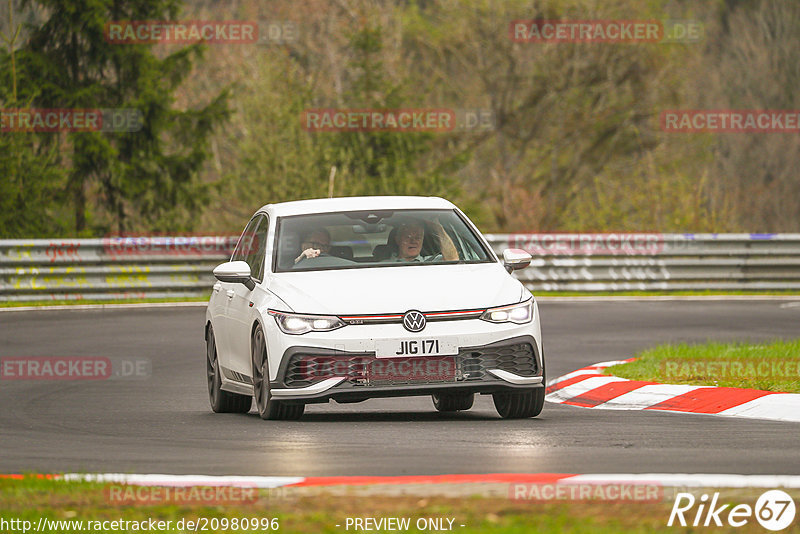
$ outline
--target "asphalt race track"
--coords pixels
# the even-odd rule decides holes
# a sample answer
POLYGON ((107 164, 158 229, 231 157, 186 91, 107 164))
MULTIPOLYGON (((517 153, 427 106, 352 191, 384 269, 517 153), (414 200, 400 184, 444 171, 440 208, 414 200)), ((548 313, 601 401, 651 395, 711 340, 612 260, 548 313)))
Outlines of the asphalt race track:
MULTIPOLYGON (((0 313, 0 357, 39 356, 96 356, 114 358, 146 358, 152 362, 152 375, 138 380, 57 381, 0 381, 0 473, 41 472, 99 472, 246 475, 380 475, 517 472, 600 473, 720 473, 800 475, 800 424, 683 414, 594 410, 548 403, 537 419, 504 421, 497 416, 489 396, 478 396, 473 410, 451 416, 436 413, 429 397, 372 400, 357 404, 310 405, 299 422, 267 422, 254 415, 212 414, 208 405, 205 380, 203 326, 205 307, 0 313)), ((549 378, 555 377, 592 363, 629 357, 642 348, 667 341, 744 340, 760 341, 800 337, 800 298, 796 301, 698 301, 540 302, 549 378)))

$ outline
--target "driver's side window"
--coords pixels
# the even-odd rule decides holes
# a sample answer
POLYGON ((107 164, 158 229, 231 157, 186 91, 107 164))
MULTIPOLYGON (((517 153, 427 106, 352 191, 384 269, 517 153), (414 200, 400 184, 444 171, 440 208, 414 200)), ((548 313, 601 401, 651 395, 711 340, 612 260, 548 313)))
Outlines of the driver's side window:
POLYGON ((231 261, 246 261, 248 251, 250 250, 250 245, 255 234, 255 229, 260 220, 263 216, 257 214, 248 224, 241 235, 231 258, 231 261))
POLYGON ((255 233, 251 242, 250 248, 245 260, 250 265, 251 271, 251 276, 255 279, 261 281, 264 275, 264 264, 266 248, 268 223, 268 218, 262 215, 255 229, 255 233))
POLYGON ((259 214, 250 221, 241 236, 232 256, 231 261, 246 261, 250 267, 252 277, 259 281, 263 279, 267 231, 268 227, 268 218, 262 214, 259 214))

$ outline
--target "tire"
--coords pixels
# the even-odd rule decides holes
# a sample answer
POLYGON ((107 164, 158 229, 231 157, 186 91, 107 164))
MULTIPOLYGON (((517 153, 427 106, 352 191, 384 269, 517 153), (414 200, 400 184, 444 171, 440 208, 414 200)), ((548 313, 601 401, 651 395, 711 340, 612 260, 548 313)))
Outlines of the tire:
POLYGON ((206 338, 207 350, 207 378, 209 397, 212 410, 216 413, 249 413, 252 403, 252 397, 233 393, 221 390, 221 379, 214 332, 213 327, 209 325, 206 338))
POLYGON ((253 335, 251 346, 252 356, 254 396, 256 407, 261 418, 265 420, 297 420, 303 415, 305 404, 289 404, 271 399, 269 380, 269 371, 264 334, 261 325, 257 325, 253 335))
POLYGON ((438 412, 453 412, 457 411, 468 410, 473 406, 474 399, 474 395, 472 392, 467 394, 433 394, 432 397, 434 406, 438 412))
POLYGON ((494 404, 497 411, 500 416, 505 419, 516 419, 536 417, 541 413, 544 404, 545 390, 544 386, 536 389, 522 392, 502 393, 494 393, 493 398, 494 404))

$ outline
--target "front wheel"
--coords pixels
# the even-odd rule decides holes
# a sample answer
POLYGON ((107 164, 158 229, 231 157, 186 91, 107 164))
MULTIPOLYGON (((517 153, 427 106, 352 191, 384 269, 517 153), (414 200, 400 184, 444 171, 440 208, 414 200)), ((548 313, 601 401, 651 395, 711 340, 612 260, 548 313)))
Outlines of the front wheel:
POLYGON ((303 415, 305 406, 301 404, 290 404, 272 399, 270 392, 268 362, 264 335, 262 327, 258 325, 255 330, 252 341, 252 359, 254 394, 256 407, 261 418, 265 420, 297 420, 303 415))
POLYGON ((544 404, 545 390, 544 386, 532 390, 520 392, 498 393, 493 393, 493 399, 495 407, 499 415, 505 419, 512 419, 529 418, 537 416, 541 413, 544 404))
POLYGON ((252 398, 249 396, 237 394, 221 390, 221 379, 214 332, 213 327, 209 325, 206 339, 207 347, 207 381, 209 397, 212 410, 216 413, 248 413, 252 404, 252 398))
POLYGON ((457 411, 468 410, 473 406, 474 398, 474 394, 469 393, 467 394, 433 394, 432 397, 434 406, 438 412, 453 412, 457 411))

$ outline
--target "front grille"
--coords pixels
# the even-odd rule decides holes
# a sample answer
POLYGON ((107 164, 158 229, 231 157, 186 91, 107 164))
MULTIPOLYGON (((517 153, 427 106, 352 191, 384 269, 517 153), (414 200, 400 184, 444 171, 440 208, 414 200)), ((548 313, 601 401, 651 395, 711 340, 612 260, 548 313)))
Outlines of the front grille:
POLYGON ((538 369, 532 346, 528 343, 516 344, 461 352, 458 357, 463 357, 463 371, 478 380, 484 377, 487 369, 501 369, 522 376, 529 377, 537 375, 538 369))
POLYGON ((349 381, 366 380, 367 365, 376 358, 368 356, 347 356, 343 355, 327 356, 296 354, 291 357, 287 366, 284 381, 285 385, 290 388, 305 387, 328 377, 337 376, 346 376, 349 381))
POLYGON ((302 388, 331 376, 344 376, 350 385, 358 387, 389 385, 455 383, 481 380, 488 377, 487 369, 500 369, 522 376, 530 377, 538 375, 538 368, 533 348, 528 342, 503 346, 492 346, 467 350, 462 350, 457 356, 378 359, 370 355, 333 355, 295 354, 290 357, 284 377, 284 383, 287 388, 302 388))

